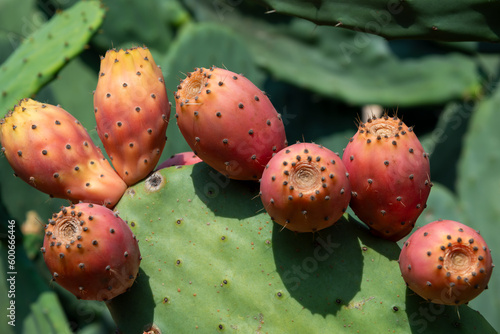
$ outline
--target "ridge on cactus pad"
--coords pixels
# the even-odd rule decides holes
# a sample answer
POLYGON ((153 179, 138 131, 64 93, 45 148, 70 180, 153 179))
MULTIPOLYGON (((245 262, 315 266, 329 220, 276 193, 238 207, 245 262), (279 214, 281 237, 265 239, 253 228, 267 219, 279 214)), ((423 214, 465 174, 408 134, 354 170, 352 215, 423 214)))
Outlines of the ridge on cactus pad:
POLYGON ((153 170, 160 158, 166 142, 166 131, 170 115, 170 108, 163 76, 161 69, 157 66, 149 50, 143 46, 124 50, 108 50, 105 56, 101 58, 101 63, 98 82, 94 95, 94 109, 98 134, 117 172, 127 184, 131 185, 144 178, 153 170))
POLYGON ((265 166, 273 154, 287 146, 284 124, 268 97, 248 79, 242 75, 221 68, 211 67, 210 69, 198 68, 192 72, 177 86, 177 90, 174 94, 176 101, 176 117, 179 128, 186 141, 196 155, 213 168, 232 179, 257 181, 261 176, 265 166))
POLYGON ((140 274, 131 290, 111 300, 107 305, 121 333, 141 333, 154 329, 156 333, 216 333, 220 332, 263 333, 284 333, 343 332, 347 328, 359 333, 419 333, 496 333, 481 315, 464 305, 459 307, 459 316, 455 306, 439 306, 423 302, 421 298, 408 290, 401 276, 397 261, 400 251, 396 243, 373 237, 363 225, 346 215, 335 224, 316 233, 295 233, 272 222, 258 198, 258 183, 227 179, 204 163, 186 166, 166 168, 154 173, 147 179, 129 188, 116 208, 127 222, 140 242, 142 257, 140 274), (432 322, 425 318, 426 314, 432 314, 432 322))
POLYGON ((53 197, 67 199, 75 203, 81 201, 94 203, 111 207, 116 204, 124 192, 127 186, 104 157, 101 151, 93 142, 89 134, 80 122, 61 107, 43 103, 29 99, 23 99, 0 122, 0 141, 3 152, 16 175, 31 186, 53 197))

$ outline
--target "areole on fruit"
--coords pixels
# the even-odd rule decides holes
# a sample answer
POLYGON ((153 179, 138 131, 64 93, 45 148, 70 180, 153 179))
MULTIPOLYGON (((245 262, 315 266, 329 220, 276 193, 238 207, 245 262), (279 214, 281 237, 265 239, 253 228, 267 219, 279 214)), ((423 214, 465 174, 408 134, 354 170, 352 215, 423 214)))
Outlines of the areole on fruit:
POLYGON ((294 187, 297 191, 300 191, 304 193, 308 193, 313 191, 321 185, 321 174, 319 166, 314 163, 298 162, 295 166, 290 169, 289 181, 290 186, 294 187))
POLYGON ((470 247, 460 244, 454 244, 451 248, 447 248, 444 253, 443 267, 453 276, 467 277, 479 266, 478 259, 474 254, 470 247))
POLYGON ((58 218, 54 228, 53 232, 52 232, 56 239, 65 244, 69 243, 74 241, 78 235, 81 235, 83 229, 79 221, 76 217, 72 216, 63 216, 65 217, 58 218))
POLYGON ((200 94, 207 81, 206 74, 201 70, 196 70, 191 73, 187 78, 183 80, 182 85, 182 94, 185 99, 191 99, 195 97, 200 94))
POLYGON ((380 118, 376 120, 371 122, 366 123, 365 125, 366 131, 369 131, 378 136, 386 137, 394 137, 399 131, 393 124, 380 122, 380 118))

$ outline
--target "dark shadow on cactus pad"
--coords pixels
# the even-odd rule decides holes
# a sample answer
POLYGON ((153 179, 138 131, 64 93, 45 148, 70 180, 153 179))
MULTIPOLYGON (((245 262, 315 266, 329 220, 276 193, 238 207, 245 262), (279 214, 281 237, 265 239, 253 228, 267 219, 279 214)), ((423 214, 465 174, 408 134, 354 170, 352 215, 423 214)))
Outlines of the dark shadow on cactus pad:
POLYGON ((125 328, 118 328, 116 333, 120 333, 122 329, 128 333, 142 333, 150 327, 153 322, 154 314, 154 309, 157 303, 155 302, 149 281, 150 277, 140 268, 138 277, 130 290, 114 298, 110 301, 106 303, 115 323, 120 324, 125 328))
POLYGON ((445 305, 435 304, 427 301, 412 291, 411 289, 407 288, 406 295, 406 310, 411 331, 411 333, 462 333, 496 333, 494 329, 486 322, 481 314, 466 305, 457 306, 453 305, 445 305))
POLYGON ((272 244, 277 270, 289 294, 313 314, 320 314, 324 316, 337 313, 342 307, 349 304, 352 299, 360 290, 363 268, 363 259, 362 252, 358 238, 359 231, 363 232, 356 226, 343 218, 331 227, 320 231, 314 235, 310 233, 295 233, 287 229, 281 231, 282 227, 277 224, 274 225, 272 244))
POLYGON ((452 331, 461 328, 461 323, 460 318, 457 312, 463 313, 464 307, 457 308, 456 306, 447 306, 428 302, 416 294, 411 289, 407 288, 406 295, 406 309, 412 333, 419 333, 437 330, 443 330, 447 327, 452 331))
POLYGON ((231 218, 244 219, 253 216, 262 209, 262 203, 258 195, 259 191, 259 183, 254 181, 246 181, 234 180, 227 178, 206 164, 202 162, 194 165, 191 176, 196 194, 216 216, 231 218), (237 194, 238 198, 234 199, 234 194, 237 194), (231 194, 229 199, 227 194, 231 194))

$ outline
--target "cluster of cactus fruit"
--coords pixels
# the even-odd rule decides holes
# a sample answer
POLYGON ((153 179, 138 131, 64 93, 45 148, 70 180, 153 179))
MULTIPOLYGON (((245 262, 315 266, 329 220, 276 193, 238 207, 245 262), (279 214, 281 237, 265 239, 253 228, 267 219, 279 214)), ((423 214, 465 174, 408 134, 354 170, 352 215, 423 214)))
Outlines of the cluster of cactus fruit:
MULTIPOLYGON (((431 187, 429 158, 411 127, 407 127, 397 116, 372 117, 359 125, 357 133, 350 140, 341 157, 324 146, 304 142, 288 145, 283 121, 264 92, 242 75, 220 68, 197 68, 181 81, 174 95, 177 125, 193 152, 181 153, 158 165, 165 144, 171 106, 168 100, 163 75, 147 48, 138 47, 125 50, 109 50, 102 59, 97 87, 94 93, 94 110, 99 137, 111 161, 110 165, 79 121, 60 107, 23 98, 0 122, 0 140, 3 152, 18 177, 37 189, 52 196, 69 200, 73 203, 48 220, 42 253, 55 281, 81 299, 109 300, 129 290, 138 274, 141 258, 138 242, 127 224, 112 210, 129 187, 146 178, 156 169, 203 162, 230 179, 259 181, 263 206, 273 221, 292 231, 315 233, 336 223, 350 206, 375 236, 397 242, 412 232, 417 219, 425 208, 431 187)), ((409 288, 424 298, 435 303, 453 305, 466 303, 486 289, 493 267, 490 251, 483 238, 471 228, 454 221, 445 220, 431 223, 416 231, 404 244, 399 260, 402 275, 409 288)))

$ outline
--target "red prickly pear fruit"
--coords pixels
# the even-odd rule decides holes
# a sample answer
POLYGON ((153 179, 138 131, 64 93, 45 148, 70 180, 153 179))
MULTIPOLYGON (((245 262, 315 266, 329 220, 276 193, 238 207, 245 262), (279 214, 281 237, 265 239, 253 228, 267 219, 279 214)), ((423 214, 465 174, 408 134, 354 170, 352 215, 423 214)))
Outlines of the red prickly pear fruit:
POLYGON ((312 143, 297 143, 280 151, 270 160, 263 173, 260 183, 260 195, 265 209, 275 222, 293 231, 300 232, 315 232, 330 226, 339 220, 348 207, 351 194, 351 188, 346 170, 338 155, 325 147, 312 143))
POLYGON ((100 150, 93 142, 89 134, 77 119, 60 107, 42 103, 29 99, 24 99, 0 121, 0 141, 3 145, 2 150, 17 176, 35 188, 54 197, 68 199, 74 203, 82 201, 105 205, 111 207, 115 205, 128 187, 113 169, 100 150))
POLYGON ((63 207, 59 213, 53 215, 47 224, 42 251, 45 262, 52 275, 53 280, 80 299, 105 301, 111 299, 124 292, 131 287, 137 276, 141 259, 138 242, 127 224, 112 211, 106 207, 90 204, 80 203, 69 207, 63 207))
POLYGON ((478 296, 487 286, 491 276, 493 267, 491 253, 485 241, 479 233, 471 228, 458 222, 449 220, 441 220, 432 222, 416 230, 403 245, 399 260, 399 264, 403 278, 410 289, 425 299, 436 304, 457 305, 466 303, 478 296))
POLYGON ((261 176, 265 166, 274 153, 287 146, 284 126, 281 117, 276 111, 268 97, 249 80, 240 74, 223 69, 213 67, 209 69, 201 68, 189 73, 185 79, 181 82, 175 94, 177 123, 181 132, 193 151, 206 163, 229 178, 243 180, 258 180, 261 176))
POLYGON ((107 152, 116 171, 129 186, 134 184, 148 175, 158 163, 166 142, 166 131, 170 115, 170 106, 161 69, 156 65, 148 48, 138 47, 125 50, 108 50, 105 56, 101 58, 100 74, 94 96, 94 109, 98 134, 107 152))
POLYGON ((169 158, 158 165, 156 169, 157 170, 173 166, 179 166, 190 165, 195 164, 202 161, 199 157, 194 154, 194 152, 182 152, 173 155, 169 158))
POLYGON ((343 161, 348 172, 352 188, 352 196, 350 206, 359 219, 369 227, 374 235, 393 241, 398 241, 411 232, 417 219, 426 206, 426 202, 431 189, 429 157, 420 143, 412 128, 407 127, 397 116, 391 117, 385 115, 380 118, 373 117, 366 122, 360 124, 357 132, 351 139, 344 151, 343 161))

